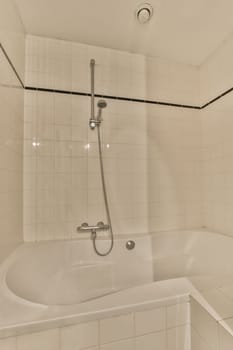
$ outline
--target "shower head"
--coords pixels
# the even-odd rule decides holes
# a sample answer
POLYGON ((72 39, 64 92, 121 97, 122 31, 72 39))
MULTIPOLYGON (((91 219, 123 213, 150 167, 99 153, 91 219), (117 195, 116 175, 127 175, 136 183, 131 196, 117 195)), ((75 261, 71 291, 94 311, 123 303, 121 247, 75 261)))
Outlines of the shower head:
POLYGON ((101 99, 101 100, 98 101, 97 106, 101 109, 107 107, 107 105, 106 101, 101 99))
POLYGON ((106 101, 101 99, 101 100, 98 101, 97 105, 99 109, 98 112, 97 117, 97 121, 100 122, 102 121, 102 109, 107 107, 107 105, 106 101))
POLYGON ((105 100, 101 99, 97 102, 98 111, 97 116, 93 118, 92 117, 89 121, 89 124, 91 129, 94 130, 96 126, 100 126, 101 123, 103 119, 102 118, 102 109, 107 107, 107 104, 105 100))

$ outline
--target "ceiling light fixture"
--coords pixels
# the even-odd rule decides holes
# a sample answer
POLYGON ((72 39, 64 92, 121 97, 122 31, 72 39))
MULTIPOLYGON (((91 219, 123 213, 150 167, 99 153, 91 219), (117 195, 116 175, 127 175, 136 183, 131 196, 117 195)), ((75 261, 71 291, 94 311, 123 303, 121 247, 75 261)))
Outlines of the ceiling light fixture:
POLYGON ((149 22, 153 14, 153 8, 150 4, 146 3, 142 3, 144 4, 139 5, 136 10, 136 17, 140 24, 145 24, 149 22))

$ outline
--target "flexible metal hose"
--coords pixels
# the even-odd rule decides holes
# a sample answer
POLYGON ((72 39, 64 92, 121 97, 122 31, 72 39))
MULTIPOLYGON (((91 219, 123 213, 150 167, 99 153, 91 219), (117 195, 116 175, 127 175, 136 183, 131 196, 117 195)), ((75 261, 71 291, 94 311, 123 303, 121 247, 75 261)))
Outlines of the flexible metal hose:
POLYGON ((104 253, 100 252, 97 248, 96 243, 96 239, 97 237, 96 232, 93 232, 91 236, 92 237, 93 247, 97 255, 102 256, 106 256, 111 253, 112 250, 114 245, 114 238, 111 220, 111 217, 109 207, 107 194, 106 187, 104 169, 103 162, 103 158, 101 141, 100 128, 100 124, 98 124, 97 127, 98 140, 99 160, 101 176, 102 187, 106 213, 110 232, 110 237, 111 241, 109 249, 104 253))

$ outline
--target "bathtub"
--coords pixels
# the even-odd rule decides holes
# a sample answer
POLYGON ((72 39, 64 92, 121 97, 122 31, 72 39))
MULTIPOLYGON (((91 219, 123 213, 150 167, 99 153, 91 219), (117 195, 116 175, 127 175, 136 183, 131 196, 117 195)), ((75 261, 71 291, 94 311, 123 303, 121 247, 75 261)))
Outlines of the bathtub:
POLYGON ((186 230, 182 231, 175 231, 158 233, 152 234, 153 267, 154 275, 154 280, 161 280, 186 276, 196 280, 196 282, 200 276, 200 280, 204 276, 215 277, 220 278, 226 276, 233 276, 233 238, 217 233, 204 230, 200 231, 192 230, 186 230))
MULTIPOLYGON (((61 306, 77 304, 119 291, 125 289, 153 281, 152 256, 150 236, 135 239, 135 249, 130 251, 126 249, 126 245, 127 239, 116 239, 113 253, 106 257, 100 257, 95 254, 90 240, 77 240, 35 243, 37 244, 29 243, 22 246, 16 251, 10 264, 5 279, 6 285, 10 291, 18 297, 26 301, 41 305, 54 305, 61 306)), ((109 242, 105 240, 100 240, 99 245, 101 250, 105 251, 109 242)))
MULTIPOLYGON (((130 237, 117 238, 113 252, 106 258, 99 257, 94 253, 90 240, 78 240, 32 243, 26 243, 17 248, 0 267, 0 337, 7 337, 29 332, 41 331, 49 328, 60 327, 125 313, 188 302, 193 298, 217 321, 226 327, 233 335, 232 328, 226 320, 233 316, 233 300, 231 309, 223 306, 227 293, 231 293, 233 272, 232 256, 233 248, 233 238, 204 231, 178 231, 176 232, 166 232, 134 237, 135 243, 135 249, 130 251, 126 249, 126 242, 130 237), (220 297, 213 299, 213 291, 220 293, 220 297)), ((109 242, 103 239, 99 241, 100 249, 104 250, 109 242)))

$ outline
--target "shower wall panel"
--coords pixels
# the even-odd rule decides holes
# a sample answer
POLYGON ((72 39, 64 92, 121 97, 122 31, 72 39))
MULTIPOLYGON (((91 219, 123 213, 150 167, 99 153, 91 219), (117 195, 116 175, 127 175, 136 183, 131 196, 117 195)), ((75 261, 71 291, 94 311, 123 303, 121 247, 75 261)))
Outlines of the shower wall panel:
POLYGON ((233 65, 232 61, 233 51, 233 37, 231 36, 228 40, 224 41, 220 47, 200 66, 200 93, 202 105, 215 98, 233 87, 233 65))
POLYGON ((231 37, 201 66, 202 99, 209 99, 214 98, 228 91, 226 94, 209 106, 202 110, 202 119, 203 175, 203 201, 204 205, 203 210, 204 222, 204 226, 208 229, 224 234, 233 236, 233 220, 232 216, 233 204, 233 136, 233 120, 232 116, 233 110, 233 93, 231 90, 233 86, 233 65, 232 61, 233 45, 233 38, 231 37))
POLYGON ((0 1, 0 42, 1 46, 0 51, 0 221, 1 225, 0 234, 0 262, 20 243, 23 241, 23 224, 22 220, 23 214, 22 210, 23 204, 23 98, 24 94, 22 85, 16 76, 9 62, 10 59, 19 70, 19 74, 23 80, 23 69, 19 69, 24 67, 24 31, 12 0, 4 1, 0 1))
POLYGON ((134 100, 138 99, 197 105, 199 100, 199 81, 198 70, 194 67, 124 52, 57 40, 28 36, 26 48, 26 86, 34 88, 25 92, 24 188, 24 229, 25 239, 29 241, 81 237, 76 231, 76 227, 87 220, 90 225, 105 219, 97 149, 97 134, 88 128, 88 119, 90 115, 90 98, 79 93, 89 93, 90 89, 89 61, 93 57, 96 61, 96 94, 127 98, 126 99, 106 98, 108 106, 103 112, 102 134, 105 169, 109 200, 115 234, 144 234, 153 231, 190 226, 200 226, 199 219, 200 203, 199 192, 199 175, 197 169, 194 177, 192 171, 198 166, 200 149, 197 145, 201 132, 197 126, 199 118, 193 109, 154 105, 134 100), (176 188, 185 182, 185 189, 176 188), (187 125, 190 121, 194 123, 193 128, 187 125), (175 165, 174 157, 179 160, 175 165), (190 220, 193 212, 195 219, 190 220))
POLYGON ((164 106, 149 106, 147 111, 148 129, 148 158, 149 160, 147 169, 148 175, 148 183, 149 227, 150 232, 169 230, 198 228, 202 226, 202 221, 201 164, 201 128, 200 111, 183 109, 164 106))

